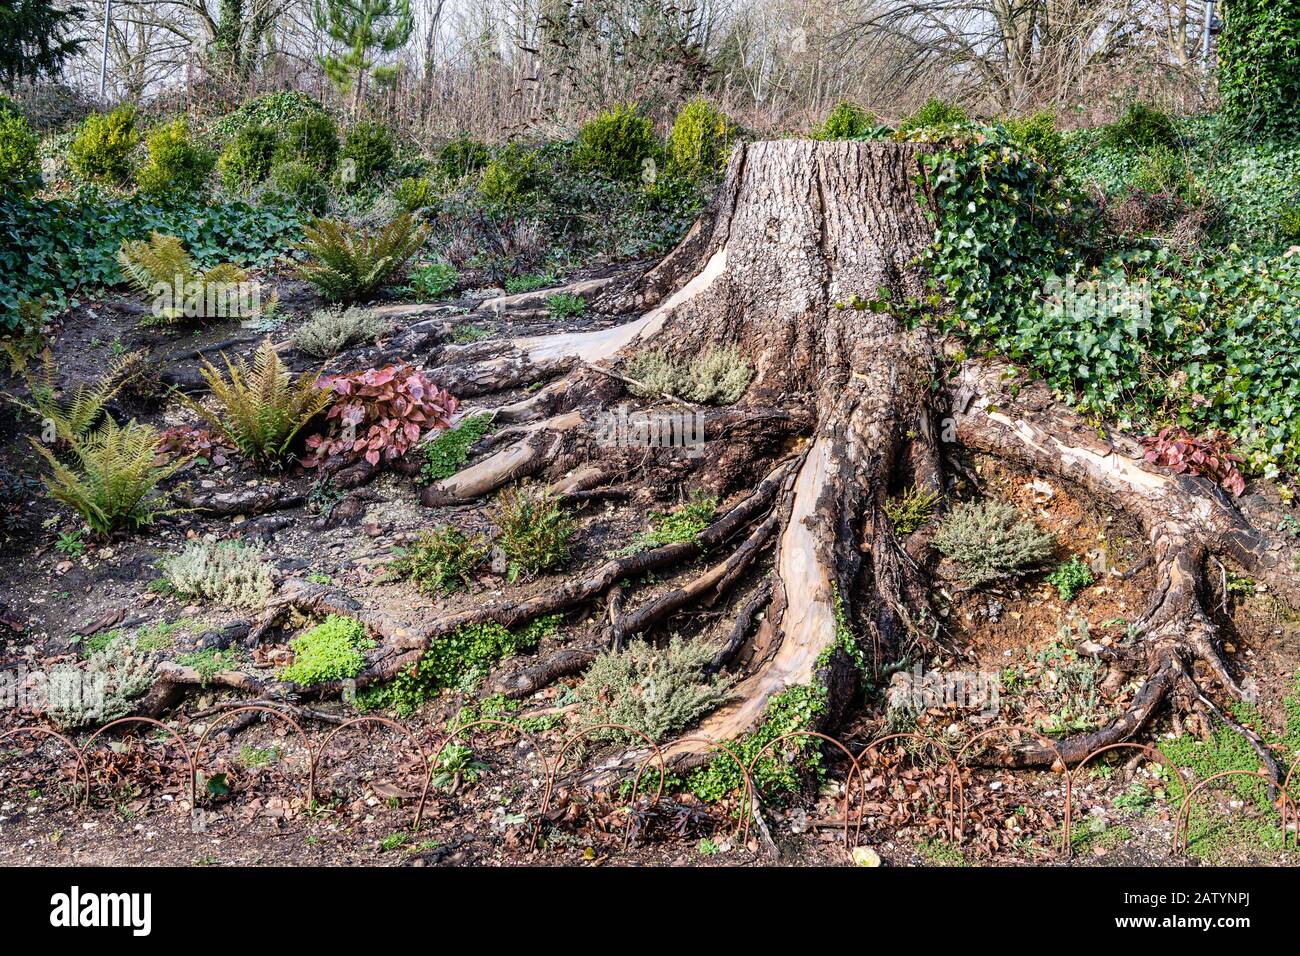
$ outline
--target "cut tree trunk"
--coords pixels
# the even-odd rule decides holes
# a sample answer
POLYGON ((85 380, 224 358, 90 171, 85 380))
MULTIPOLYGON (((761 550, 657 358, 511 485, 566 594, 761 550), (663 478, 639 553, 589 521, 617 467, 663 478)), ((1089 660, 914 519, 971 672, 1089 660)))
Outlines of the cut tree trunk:
MULTIPOLYGON (((599 311, 635 316, 613 328, 496 342, 488 360, 464 362, 444 351, 437 376, 485 394, 532 382, 549 382, 529 398, 495 410, 503 429, 465 470, 425 490, 427 505, 471 501, 526 475, 565 493, 592 490, 646 468, 646 452, 604 447, 596 441, 598 417, 627 398, 616 364, 639 351, 660 350, 683 362, 720 345, 738 349, 755 372, 744 398, 706 427, 707 452, 692 465, 701 484, 754 488, 696 540, 608 561, 528 600, 483 603, 418 632, 384 620, 365 622, 381 638, 357 684, 384 680, 415 664, 430 642, 464 624, 490 620, 512 627, 536 616, 605 600, 611 647, 697 604, 716 601, 754 564, 770 572, 739 615, 722 659, 739 672, 733 698, 690 731, 690 743, 667 743, 663 752, 677 767, 700 761, 712 746, 754 730, 773 696, 796 686, 824 686, 828 721, 839 716, 854 684, 854 666, 844 640, 848 621, 877 667, 916 647, 951 649, 932 609, 926 569, 897 539, 883 508, 890 489, 914 485, 942 491, 946 440, 1079 485, 1113 509, 1134 516, 1148 535, 1158 583, 1137 626, 1142 640, 1133 666, 1147 677, 1128 711, 1110 727, 1057 744, 1068 763, 1138 732, 1167 698, 1181 707, 1220 711, 1201 687, 1207 677, 1229 696, 1250 697, 1250 686, 1234 679, 1217 651, 1217 634, 1197 595, 1206 556, 1228 555, 1294 605, 1293 546, 1261 532, 1221 491, 1202 479, 1172 476, 1144 463, 1134 442, 1117 437, 1107 444, 1039 387, 1004 394, 1005 367, 968 360, 944 377, 940 343, 928 328, 907 329, 880 301, 923 296, 927 284, 917 262, 933 237, 924 206, 919 144, 783 141, 737 146, 717 197, 673 253, 630 284, 597 293, 599 311), (689 582, 651 601, 625 592, 620 582, 693 560, 708 551, 710 566, 689 582), (751 623, 764 603, 767 610, 750 635, 751 623)), ((537 666, 502 687, 524 693, 587 663, 587 649, 537 666)), ((1031 743, 988 756, 1011 766, 1050 766, 1057 752, 1031 743)), ((270 614, 281 614, 287 603, 330 608, 345 599, 311 590, 283 597, 270 614)), ((632 750, 604 764, 605 775, 635 767, 647 754, 632 750)))

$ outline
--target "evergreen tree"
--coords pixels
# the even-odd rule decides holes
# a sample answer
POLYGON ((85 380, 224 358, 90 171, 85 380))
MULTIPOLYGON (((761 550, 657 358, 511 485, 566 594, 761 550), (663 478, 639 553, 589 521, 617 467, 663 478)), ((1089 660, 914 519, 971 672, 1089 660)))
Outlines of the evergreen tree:
POLYGON ((16 82, 58 73, 66 59, 75 54, 86 41, 82 38, 69 39, 66 35, 82 12, 79 8, 58 9, 51 0, 9 0, 0 7, 0 85, 11 89, 16 82))
POLYGON ((378 65, 380 56, 396 52, 407 42, 413 30, 414 24, 409 0, 316 0, 315 19, 318 26, 341 51, 321 57, 320 61, 327 74, 339 89, 352 94, 352 113, 356 115, 368 74, 381 80, 386 70, 378 65))

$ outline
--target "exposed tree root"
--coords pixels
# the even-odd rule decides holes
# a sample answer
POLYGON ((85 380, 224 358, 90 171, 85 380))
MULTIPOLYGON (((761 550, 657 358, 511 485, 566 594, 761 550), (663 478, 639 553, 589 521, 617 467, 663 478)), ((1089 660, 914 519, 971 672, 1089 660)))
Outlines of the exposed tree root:
MULTIPOLYGON (((957 653, 932 607, 926 534, 899 540, 884 508, 891 491, 910 485, 943 494, 946 439, 1029 470, 1072 482, 1115 511, 1132 516, 1147 535, 1156 585, 1135 627, 1139 642, 1111 662, 1147 678, 1123 714, 1109 726, 1046 746, 1023 742, 988 747, 982 759, 1013 768, 1076 762, 1101 747, 1133 738, 1168 700, 1179 710, 1207 710, 1248 738, 1270 771, 1277 768, 1261 741, 1229 718, 1201 688, 1209 680, 1233 697, 1251 699, 1251 685, 1237 680, 1219 653, 1217 630, 1201 602, 1204 563, 1212 556, 1230 557, 1290 604, 1300 604, 1300 583, 1291 572, 1297 549, 1260 530, 1230 498, 1204 480, 1167 474, 1143 463, 1140 447, 1122 435, 1105 440, 1037 385, 1007 394, 1007 366, 967 360, 937 390, 939 350, 927 330, 906 328, 886 309, 862 307, 876 299, 920 297, 926 288, 916 264, 932 233, 914 194, 921 147, 901 144, 787 141, 737 146, 718 197, 675 251, 631 284, 586 289, 602 312, 635 314, 618 327, 440 347, 431 376, 466 398, 542 383, 538 391, 492 411, 498 432, 475 445, 470 466, 421 492, 425 505, 470 503, 519 478, 532 477, 571 503, 630 494, 633 476, 696 481, 719 490, 756 485, 697 538, 611 559, 526 599, 485 602, 417 630, 374 613, 332 588, 295 583, 278 596, 248 634, 254 644, 294 612, 351 614, 379 640, 354 686, 387 680, 416 665, 432 642, 464 625, 489 621, 513 628, 539 616, 605 602, 607 646, 616 647, 728 592, 757 567, 766 577, 738 608, 709 670, 736 670, 735 696, 691 729, 688 742, 665 742, 663 753, 673 769, 700 763, 715 745, 741 737, 759 725, 771 698, 791 688, 815 684, 826 690, 826 721, 835 722, 850 697, 863 643, 876 669, 914 651, 957 653), (694 460, 655 450, 604 447, 596 438, 599 420, 626 398, 618 362, 643 349, 659 349, 684 362, 717 344, 737 348, 752 366, 753 380, 739 405, 704 412, 706 453, 694 460), (644 602, 622 582, 686 565, 707 554, 712 564, 644 602)), ((492 678, 490 687, 519 698, 587 666, 603 646, 573 648, 492 678)), ((603 762, 588 779, 607 782, 644 762, 644 747, 603 762)), ((340 692, 338 684, 302 689, 305 699, 340 692)), ((521 305, 506 301, 479 310, 521 305)))

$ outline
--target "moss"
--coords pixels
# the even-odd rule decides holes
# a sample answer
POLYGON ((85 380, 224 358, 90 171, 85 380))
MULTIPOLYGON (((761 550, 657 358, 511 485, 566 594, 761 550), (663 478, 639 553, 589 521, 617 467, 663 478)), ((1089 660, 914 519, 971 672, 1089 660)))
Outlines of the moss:
MULTIPOLYGON (((763 721, 754 731, 732 744, 731 748, 746 766, 769 744, 787 734, 812 728, 826 709, 828 700, 826 688, 817 685, 792 687, 768 699, 763 721)), ((822 771, 819 739, 811 736, 798 736, 770 749, 754 767, 753 783, 758 790, 768 796, 797 791, 802 781, 810 774, 820 777, 822 771)), ((743 774, 729 755, 722 751, 711 763, 692 772, 687 777, 686 786, 703 801, 714 802, 743 788, 743 774)))
POLYGON ((292 641, 290 645, 295 655, 294 662, 280 674, 282 680, 307 686, 328 681, 342 680, 356 676, 364 666, 363 650, 373 645, 361 623, 353 618, 331 614, 323 622, 292 641))
POLYGON ((495 664, 504 657, 534 648, 542 639, 558 628, 561 618, 555 615, 537 619, 513 631, 491 622, 464 626, 433 641, 416 666, 381 687, 369 690, 358 696, 358 704, 367 709, 392 708, 401 716, 409 716, 446 689, 473 691, 495 664))
POLYGON ((424 460, 420 474, 421 480, 427 483, 451 477, 465 464, 471 447, 492 430, 492 416, 486 413, 467 417, 452 428, 444 430, 424 446, 424 460))

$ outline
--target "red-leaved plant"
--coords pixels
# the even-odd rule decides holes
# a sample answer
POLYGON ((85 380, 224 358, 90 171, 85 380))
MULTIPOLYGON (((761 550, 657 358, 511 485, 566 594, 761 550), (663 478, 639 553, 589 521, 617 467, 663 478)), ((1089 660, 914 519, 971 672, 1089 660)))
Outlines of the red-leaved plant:
POLYGON ((331 460, 344 464, 362 457, 373 466, 399 459, 409 451, 428 429, 448 427, 458 402, 450 393, 431 383, 423 373, 406 364, 324 377, 320 385, 332 390, 337 397, 326 416, 331 425, 327 433, 310 436, 305 443, 311 454, 301 463, 306 467, 316 467, 331 460))
POLYGON ((1179 475, 1184 473, 1211 478, 1236 497, 1245 490, 1245 481, 1238 468, 1244 459, 1228 451, 1232 446, 1232 438, 1221 432, 1213 431, 1202 437, 1195 436, 1182 426, 1165 426, 1154 436, 1144 436, 1137 439, 1146 450, 1145 459, 1149 462, 1167 467, 1179 475))

